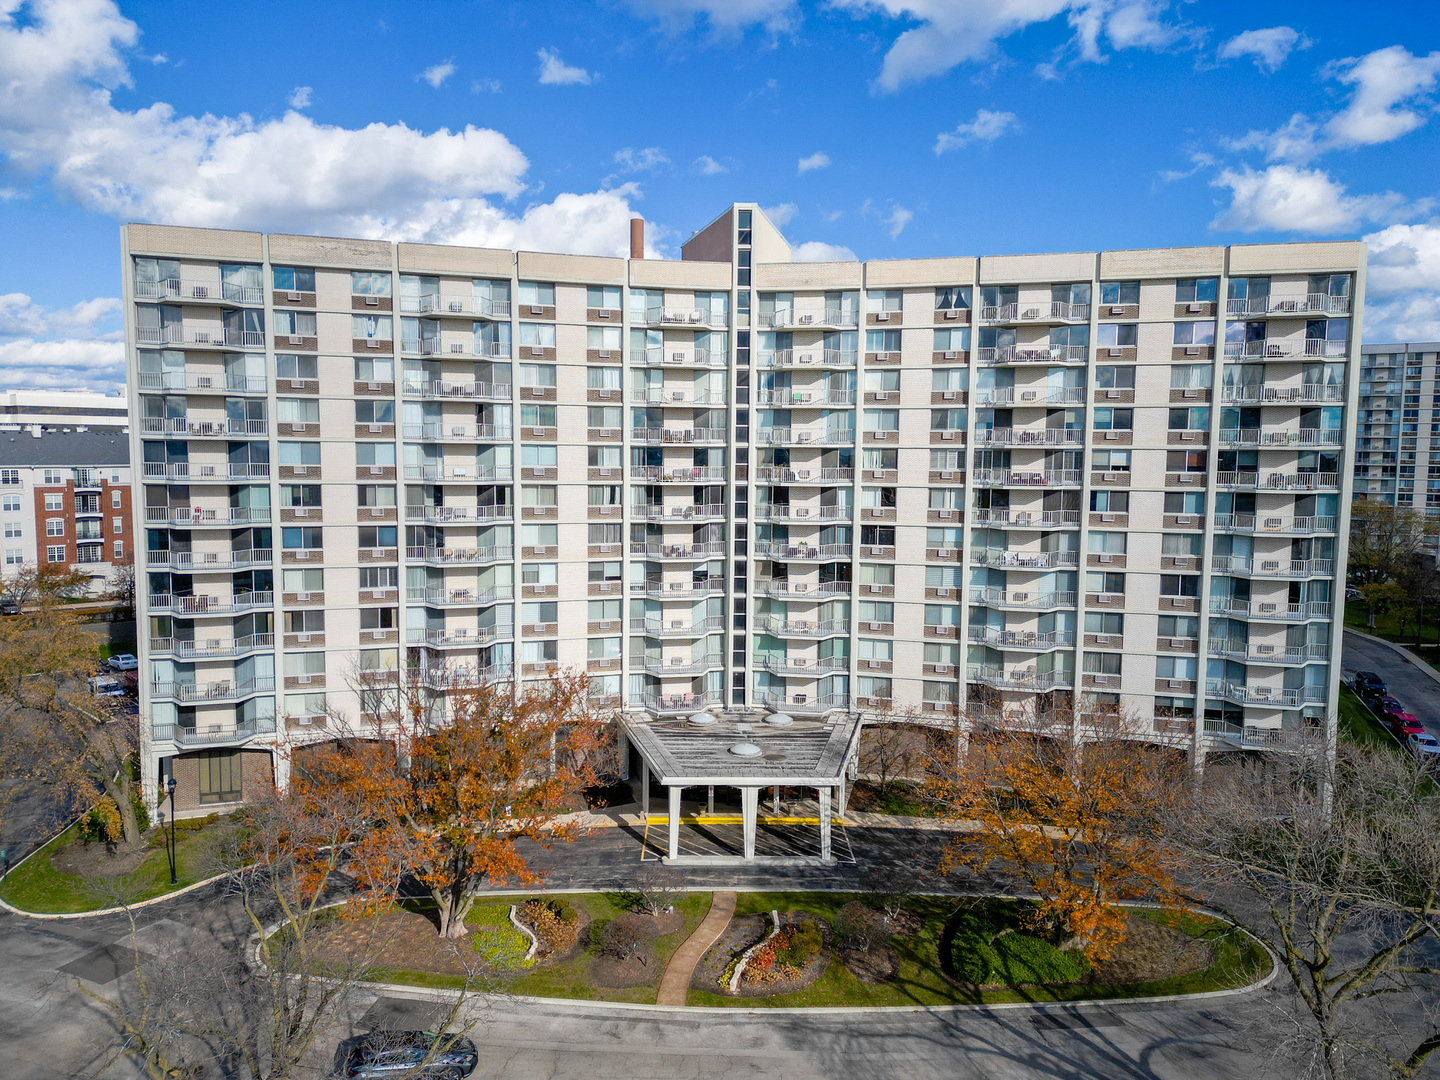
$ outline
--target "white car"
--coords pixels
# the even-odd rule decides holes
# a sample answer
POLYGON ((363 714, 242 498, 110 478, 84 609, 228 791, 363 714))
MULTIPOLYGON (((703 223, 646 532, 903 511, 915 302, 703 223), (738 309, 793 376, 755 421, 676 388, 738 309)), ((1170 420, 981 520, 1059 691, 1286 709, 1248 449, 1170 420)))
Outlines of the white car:
POLYGON ((133 671, 138 669, 138 658, 132 654, 118 654, 108 659, 107 666, 116 671, 133 671))
POLYGON ((1412 752, 1423 759, 1427 759, 1433 762, 1440 761, 1440 741, 1434 736, 1427 733, 1415 733, 1407 736, 1406 744, 1412 752))

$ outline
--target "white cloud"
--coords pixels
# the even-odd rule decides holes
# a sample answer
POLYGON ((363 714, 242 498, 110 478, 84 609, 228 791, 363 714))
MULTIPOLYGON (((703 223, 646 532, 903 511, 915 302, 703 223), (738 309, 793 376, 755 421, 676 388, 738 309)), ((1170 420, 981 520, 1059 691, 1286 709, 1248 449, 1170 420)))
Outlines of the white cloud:
POLYGON ((429 84, 433 89, 439 89, 457 69, 453 62, 446 61, 428 67, 416 77, 418 81, 423 81, 429 84))
POLYGON ((897 204, 892 207, 891 214, 882 221, 889 226, 889 234, 892 240, 897 239, 903 230, 914 217, 914 212, 897 204))
POLYGON ((795 218, 798 208, 796 204, 787 202, 771 207, 761 207, 762 211, 777 228, 782 228, 795 218))
POLYGON ((1403 197, 1394 193, 1365 196, 1348 195, 1344 186, 1319 169, 1305 169, 1290 165, 1274 165, 1256 172, 1247 166, 1224 170, 1212 182, 1212 186, 1229 189, 1232 203, 1213 220, 1210 227, 1244 232, 1269 231, 1332 234, 1356 230, 1362 223, 1393 217, 1406 206, 1403 197))
POLYGON ((728 172, 730 168, 708 155, 701 155, 692 164, 692 171, 704 176, 712 176, 728 172))
POLYGON ((1266 159, 1272 161, 1281 160, 1299 163, 1308 162, 1321 153, 1323 149, 1317 140, 1318 129, 1308 116, 1302 113, 1294 113, 1285 125, 1273 131, 1253 130, 1241 137, 1232 139, 1222 139, 1222 143, 1229 149, 1238 151, 1260 149, 1265 151, 1266 159))
POLYGON ((614 162, 621 167, 621 171, 627 173, 643 171, 651 171, 671 162, 663 150, 657 147, 644 148, 639 150, 626 146, 614 154, 614 162))
MULTIPOLYGON (((863 13, 878 10, 892 17, 920 23, 900 34, 886 54, 874 88, 882 92, 894 92, 906 84, 939 75, 963 63, 985 60, 994 55, 997 42, 1034 24, 1047 22, 1064 13, 1075 34, 1069 47, 1086 61, 1103 61, 1102 36, 1115 49, 1144 48, 1159 49, 1195 38, 1181 25, 1166 23, 1161 16, 1170 6, 1170 0, 938 0, 833 0, 835 6, 863 13)), ((1054 64, 1045 66, 1052 75, 1054 64)))
POLYGON ((1347 58, 1330 66, 1338 81, 1356 88, 1350 104, 1327 123, 1326 130, 1333 141, 1339 146, 1364 146, 1392 141, 1423 125, 1427 118, 1406 105, 1433 89, 1440 74, 1440 50, 1420 58, 1411 54, 1402 46, 1397 45, 1372 52, 1360 58, 1347 58))
POLYGON ((471 84, 471 93, 500 93, 502 88, 500 80, 493 78, 474 79, 471 84))
POLYGON ((119 327, 120 301, 116 298, 94 298, 63 309, 47 309, 22 292, 0 295, 0 384, 12 388, 70 388, 113 389, 124 383, 124 354, 119 327))
POLYGON ((1369 250, 1366 287, 1365 336, 1369 341, 1431 341, 1440 339, 1440 222, 1409 225, 1393 225, 1365 237, 1369 250))
POLYGON ((1221 44, 1216 55, 1220 60, 1231 60, 1252 57, 1257 68, 1263 72, 1272 73, 1282 66, 1292 51, 1310 48, 1312 42, 1299 32, 1287 25, 1246 31, 1221 44))
POLYGON ((161 101, 132 111, 115 107, 110 90, 132 84, 124 56, 137 43, 138 31, 109 0, 36 0, 22 26, 7 0, 0 2, 0 148, 10 172, 47 182, 59 195, 92 211, 124 219, 192 225, 617 254, 627 252, 630 187, 587 194, 569 194, 513 212, 493 205, 491 199, 513 200, 526 193, 527 158, 502 133, 477 127, 424 133, 401 124, 373 123, 357 129, 321 124, 294 110, 262 123, 248 116, 185 116, 161 101))
POLYGON ((967 123, 961 123, 952 131, 938 134, 934 149, 937 156, 949 150, 961 148, 971 141, 989 143, 1020 127, 1015 113, 994 111, 982 108, 978 110, 974 119, 967 123))
POLYGON ((819 262, 858 261, 857 256, 850 248, 818 241, 807 241, 792 248, 792 260, 798 262, 819 262))
POLYGON ((665 30, 673 33, 689 29, 700 19, 706 20, 715 32, 730 35, 738 33, 750 26, 758 25, 776 34, 796 28, 799 21, 796 0, 630 0, 630 6, 638 12, 657 20, 665 30))
POLYGON ((831 164, 831 158, 824 152, 817 152, 798 160, 798 171, 801 175, 806 172, 825 168, 831 164))
POLYGON ((296 86, 289 96, 288 103, 291 108, 297 110, 302 110, 308 107, 312 101, 313 89, 308 86, 296 86))
POLYGON ((539 70, 539 82, 543 85, 588 85, 593 82, 594 75, 582 68, 568 65, 561 60, 556 49, 540 49, 537 54, 541 62, 539 70))

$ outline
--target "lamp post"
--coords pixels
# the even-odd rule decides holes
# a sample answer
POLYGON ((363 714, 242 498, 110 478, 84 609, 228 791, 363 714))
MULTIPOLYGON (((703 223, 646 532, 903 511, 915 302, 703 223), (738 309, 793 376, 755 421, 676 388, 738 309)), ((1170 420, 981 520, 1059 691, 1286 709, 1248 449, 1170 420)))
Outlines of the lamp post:
POLYGON ((170 802, 169 843, 168 849, 170 869, 170 883, 173 887, 178 884, 176 861, 176 854, 174 797, 176 786, 176 782, 173 775, 167 778, 165 786, 170 802))

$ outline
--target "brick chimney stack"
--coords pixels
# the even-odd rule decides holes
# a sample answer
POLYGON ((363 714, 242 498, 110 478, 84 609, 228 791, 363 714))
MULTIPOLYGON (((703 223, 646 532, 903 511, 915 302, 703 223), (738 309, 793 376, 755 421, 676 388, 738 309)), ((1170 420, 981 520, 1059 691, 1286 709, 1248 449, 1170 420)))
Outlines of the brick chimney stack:
POLYGON ((644 259, 644 218, 636 217, 630 220, 630 258, 635 259, 644 259))

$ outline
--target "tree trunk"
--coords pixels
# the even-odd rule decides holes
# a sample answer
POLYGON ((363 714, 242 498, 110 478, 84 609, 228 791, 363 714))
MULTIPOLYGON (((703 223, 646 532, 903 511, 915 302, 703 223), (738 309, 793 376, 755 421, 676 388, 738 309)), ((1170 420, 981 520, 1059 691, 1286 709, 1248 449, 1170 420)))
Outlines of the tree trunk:
POLYGON ((439 934, 442 939, 459 939, 467 936, 468 930, 465 924, 465 919, 475 903, 475 896, 460 883, 454 883, 431 891, 436 902, 439 920, 439 934))
POLYGON ((116 776, 106 778, 103 784, 104 791, 116 803, 122 827, 123 842, 126 847, 136 847, 142 842, 133 800, 133 786, 128 771, 128 763, 123 765, 116 776))

